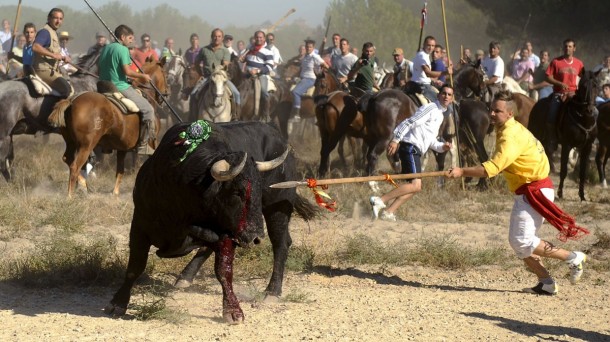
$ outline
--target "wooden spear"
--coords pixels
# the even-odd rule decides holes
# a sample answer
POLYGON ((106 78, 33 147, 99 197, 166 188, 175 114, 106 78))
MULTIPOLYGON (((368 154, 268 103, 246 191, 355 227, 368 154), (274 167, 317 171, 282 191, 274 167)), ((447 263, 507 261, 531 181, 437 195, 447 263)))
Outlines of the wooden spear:
MULTIPOLYGON (((323 185, 327 185, 351 183, 356 183, 374 181, 383 181, 387 179, 385 175, 375 176, 358 177, 344 178, 328 179, 316 180, 316 186, 323 185)), ((444 176, 448 175, 450 171, 435 171, 433 172, 428 172, 409 174, 400 174, 391 176, 391 180, 399 180, 420 178, 444 176)), ((290 181, 278 183, 270 185, 271 188, 292 188, 309 184, 308 180, 302 181, 290 181)))

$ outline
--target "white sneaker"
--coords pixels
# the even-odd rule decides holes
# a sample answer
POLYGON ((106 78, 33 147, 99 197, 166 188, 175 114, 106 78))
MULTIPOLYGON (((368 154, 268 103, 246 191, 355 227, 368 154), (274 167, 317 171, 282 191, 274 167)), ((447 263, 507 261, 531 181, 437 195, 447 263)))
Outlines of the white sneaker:
POLYGON ((586 263, 587 258, 586 254, 582 252, 575 251, 576 257, 571 260, 568 260, 567 262, 570 269, 570 281, 573 285, 577 283, 580 279, 583 273, 583 265, 585 261, 586 263))
POLYGON ((370 199, 370 203, 372 207, 373 215, 373 219, 378 219, 379 217, 379 213, 382 209, 386 208, 386 206, 383 202, 380 197, 376 196, 371 196, 370 199))
POLYGON ((394 213, 390 213, 386 211, 385 211, 381 213, 380 218, 382 220, 391 222, 395 222, 397 221, 396 217, 394 213))
POLYGON ((554 282, 551 284, 544 284, 540 281, 535 287, 523 289, 523 292, 535 294, 546 295, 555 295, 558 293, 559 289, 558 285, 554 282))

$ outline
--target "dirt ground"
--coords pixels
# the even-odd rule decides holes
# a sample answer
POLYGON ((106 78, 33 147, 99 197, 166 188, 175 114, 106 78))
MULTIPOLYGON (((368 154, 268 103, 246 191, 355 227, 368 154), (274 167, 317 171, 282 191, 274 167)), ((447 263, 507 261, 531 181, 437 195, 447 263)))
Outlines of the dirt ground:
MULTIPOLYGON (((139 321, 129 316, 119 320, 108 317, 101 311, 118 288, 55 290, 31 289, 0 281, 0 341, 310 341, 481 341, 610 341, 610 272, 586 268, 581 284, 569 285, 567 266, 558 267, 554 272, 560 286, 560 293, 552 298, 522 293, 523 288, 535 285, 535 277, 516 261, 503 266, 487 266, 461 271, 419 266, 351 266, 319 264, 309 273, 287 272, 284 283, 283 297, 298 296, 299 300, 262 300, 261 295, 269 279, 235 279, 235 288, 245 315, 244 324, 229 326, 222 320, 222 290, 211 272, 199 275, 191 288, 173 291, 167 305, 183 314, 185 319, 177 324, 162 320, 139 321)), ((295 245, 306 244, 316 251, 333 246, 343 237, 364 234, 392 243, 436 236, 454 236, 460 244, 482 247, 497 244, 509 249, 506 238, 511 198, 507 196, 508 207, 494 212, 486 212, 486 223, 439 223, 433 219, 413 220, 414 215, 397 222, 371 221, 368 206, 360 205, 350 214, 329 214, 323 219, 308 223, 296 218, 290 227, 295 245)), ((593 204, 579 204, 574 181, 568 181, 565 206, 591 206, 589 212, 609 212, 610 206, 607 193, 604 201, 593 204)), ((610 233, 610 222, 602 215, 593 215, 583 209, 577 219, 592 230, 610 233)), ((124 248, 127 244, 129 224, 88 228, 89 233, 110 232, 124 248)), ((0 256, 13 255, 22 247, 32 245, 28 239, 16 238, 8 241, 0 241, 0 256)), ((598 239, 592 234, 580 240, 561 245, 569 249, 587 250, 598 239)), ((557 243, 555 230, 546 224, 541 236, 557 243)), ((131 201, 128 189, 119 201, 131 201)), ((417 209, 417 196, 409 205, 417 209)), ((439 215, 444 209, 439 204, 439 215)))
MULTIPOLYGON (((448 271, 420 266, 398 267, 342 267, 334 265, 318 265, 311 274, 288 273, 284 283, 284 295, 297 294, 301 301, 262 301, 260 295, 268 279, 236 280, 235 287, 246 317, 244 324, 229 327, 222 319, 221 288, 211 273, 197 277, 194 288, 174 292, 167 304, 185 314, 186 320, 178 324, 158 320, 144 321, 108 318, 102 311, 116 289, 109 288, 94 292, 88 289, 70 291, 29 289, 0 283, 0 340, 5 341, 240 341, 318 340, 327 341, 371 341, 379 339, 407 341, 541 341, 610 341, 610 277, 607 271, 602 273, 587 269, 582 282, 576 286, 569 285, 566 268, 560 268, 557 275, 561 293, 553 298, 520 293, 523 287, 534 285, 535 278, 522 267, 489 266, 465 271, 448 271)), ((346 218, 339 215, 329 215, 327 219, 308 224, 297 218, 291 228, 295 244, 306 242, 316 249, 343 234, 363 233, 392 240, 436 234, 449 234, 476 245, 499 242, 505 233, 490 234, 491 230, 503 230, 508 217, 499 217, 488 224, 445 224, 371 221, 365 214, 362 218, 346 218)), ((126 244, 128 226, 105 227, 126 244)), ((595 241, 594 236, 569 244, 573 248, 583 248, 595 241)), ((610 232, 610 224, 606 221, 588 224, 610 232)), ((544 232, 552 239, 554 232, 546 226, 544 232)))

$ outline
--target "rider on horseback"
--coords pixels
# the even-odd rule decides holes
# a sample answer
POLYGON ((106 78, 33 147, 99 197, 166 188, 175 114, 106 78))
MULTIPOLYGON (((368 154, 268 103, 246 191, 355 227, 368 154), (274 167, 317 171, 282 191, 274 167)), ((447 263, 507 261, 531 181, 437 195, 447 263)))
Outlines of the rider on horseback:
POLYGON ((98 61, 99 69, 99 81, 111 81, 121 93, 125 97, 133 101, 140 110, 142 117, 140 124, 140 140, 138 148, 138 154, 152 154, 152 149, 147 145, 151 137, 151 132, 154 132, 154 110, 151 104, 127 82, 127 77, 137 79, 143 83, 148 84, 151 80, 150 76, 144 73, 140 73, 133 71, 130 67, 131 62, 132 63, 128 47, 132 45, 134 40, 134 33, 132 29, 125 25, 120 25, 116 28, 114 33, 118 40, 106 46, 102 51, 98 61))
POLYGON ((67 79, 63 77, 59 69, 60 61, 67 63, 71 62, 70 56, 61 56, 61 48, 57 31, 63 22, 64 16, 63 10, 58 8, 53 8, 49 13, 47 19, 47 23, 37 34, 32 47, 34 54, 33 62, 32 66, 36 75, 48 85, 62 96, 67 98, 72 93, 72 88, 67 79))
POLYGON ((486 74, 488 79, 485 82, 487 86, 489 99, 484 102, 490 103, 496 93, 501 90, 501 87, 504 77, 505 68, 503 59, 499 56, 500 50, 500 44, 493 40, 489 45, 489 56, 485 57, 481 62, 481 65, 486 74))
POLYGON ((552 60, 546 72, 547 77, 547 81, 553 85, 553 93, 549 107, 549 113, 547 117, 546 130, 549 137, 549 146, 557 146, 557 130, 556 126, 558 113, 562 103, 575 94, 578 87, 577 77, 582 77, 584 72, 584 64, 580 60, 573 56, 576 49, 575 41, 569 38, 563 41, 564 54, 552 60))
POLYGON ((366 93, 372 93, 374 87, 377 88, 374 78, 374 71, 376 66, 375 57, 375 48, 372 42, 363 43, 362 53, 361 57, 352 67, 347 77, 348 80, 355 79, 350 89, 353 96, 360 97, 366 93))
POLYGON ((326 69, 330 68, 319 55, 314 52, 315 41, 309 39, 305 40, 306 54, 301 62, 301 70, 300 77, 301 79, 292 91, 293 97, 293 105, 291 118, 293 115, 295 121, 299 121, 300 117, 301 97, 306 93, 308 89, 314 86, 316 80, 315 67, 321 67, 326 69))
MULTIPOLYGON (((217 66, 228 66, 231 60, 231 52, 223 45, 224 37, 224 33, 221 29, 217 28, 211 32, 211 43, 208 45, 202 48, 194 63, 197 72, 204 77, 204 81, 197 85, 191 94, 192 95, 196 94, 201 89, 205 86, 209 77, 217 66), (204 68, 199 67, 202 63, 204 68)), ((233 95, 236 106, 233 116, 235 118, 239 118, 239 109, 241 105, 240 93, 235 85, 228 79, 226 83, 233 95)))
POLYGON ((433 87, 431 78, 438 78, 444 75, 448 75, 453 73, 452 65, 445 71, 432 71, 430 56, 436 45, 436 39, 432 36, 427 36, 424 40, 423 48, 418 52, 413 60, 413 75, 412 80, 422 88, 422 94, 432 102, 436 100, 438 91, 433 87))
POLYGON ((263 109, 263 116, 266 120, 270 120, 270 97, 268 91, 268 84, 269 78, 268 76, 273 69, 274 64, 273 53, 265 47, 266 41, 266 37, 264 31, 256 31, 254 35, 254 44, 250 47, 248 52, 240 57, 240 62, 246 62, 246 72, 251 77, 259 77, 262 97, 261 106, 263 109))

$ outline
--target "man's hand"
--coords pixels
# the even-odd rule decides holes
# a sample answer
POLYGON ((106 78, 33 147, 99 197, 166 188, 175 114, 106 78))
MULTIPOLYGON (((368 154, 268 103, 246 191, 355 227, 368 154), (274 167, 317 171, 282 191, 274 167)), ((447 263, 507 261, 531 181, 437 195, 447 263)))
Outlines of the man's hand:
POLYGON ((389 156, 393 156, 396 152, 398 148, 398 143, 394 141, 391 141, 388 146, 387 149, 387 153, 389 156))
POLYGON ((448 151, 452 148, 452 144, 449 142, 445 142, 442 148, 444 151, 448 151))
POLYGON ((253 68, 249 70, 249 73, 253 76, 259 74, 259 69, 257 68, 253 68))
POLYGON ((449 169, 449 171, 446 175, 446 178, 459 178, 463 176, 463 169, 458 167, 453 168, 449 169))

